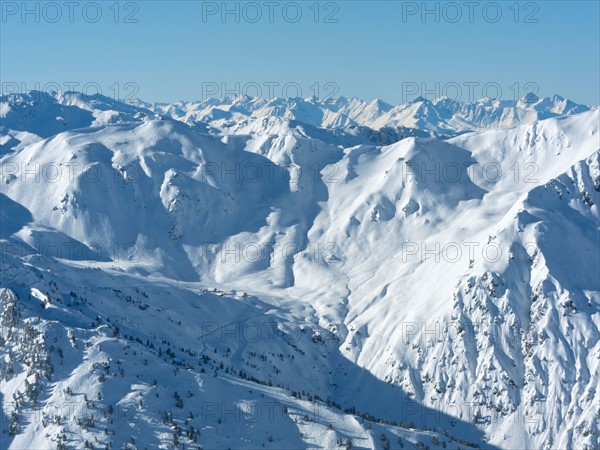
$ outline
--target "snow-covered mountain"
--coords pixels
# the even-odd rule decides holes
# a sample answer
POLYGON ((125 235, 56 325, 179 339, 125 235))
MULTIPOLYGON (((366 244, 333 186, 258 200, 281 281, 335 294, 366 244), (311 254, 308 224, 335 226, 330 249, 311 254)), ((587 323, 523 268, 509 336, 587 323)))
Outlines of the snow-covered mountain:
MULTIPOLYGON (((322 128, 318 121, 312 121, 306 116, 299 122, 287 110, 289 106, 282 106, 280 116, 268 109, 255 116, 251 114, 253 103, 262 104, 262 99, 252 99, 247 106, 236 105, 230 108, 235 114, 236 121, 230 120, 234 115, 222 114, 211 106, 218 104, 216 100, 207 101, 204 105, 188 103, 184 106, 174 105, 154 105, 137 100, 123 103, 101 95, 88 96, 77 92, 48 92, 33 91, 23 94, 0 95, 0 131, 0 154, 19 149, 45 138, 69 130, 113 124, 153 120, 175 120, 184 122, 199 132, 224 135, 247 133, 269 135, 292 132, 302 136, 309 136, 339 145, 350 146, 361 144, 390 144, 409 136, 428 137, 438 136, 434 131, 401 126, 373 128, 353 123, 338 127, 322 128), (204 107, 205 113, 184 113, 182 107, 191 110, 204 107)), ((323 108, 315 104, 313 108, 323 108)))
POLYGON ((387 145, 408 137, 449 137, 469 131, 505 128, 557 116, 578 114, 590 110, 588 106, 578 104, 557 95, 542 99, 530 94, 517 102, 483 99, 472 104, 444 98, 431 101, 421 97, 394 107, 378 99, 368 102, 357 99, 279 98, 268 100, 243 96, 232 96, 195 102, 184 101, 172 104, 150 103, 135 99, 123 103, 101 95, 88 96, 77 92, 45 92, 33 91, 23 94, 12 94, 0 96, 3 135, 0 145, 4 151, 25 146, 45 137, 73 129, 144 120, 171 119, 183 122, 205 133, 218 134, 234 134, 249 133, 271 135, 295 129, 301 134, 348 147, 361 144, 387 145))
POLYGON ((269 100, 244 96, 230 96, 220 99, 211 98, 198 102, 180 102, 173 104, 154 104, 140 103, 145 107, 166 116, 186 122, 239 122, 245 119, 258 119, 266 117, 278 117, 294 120, 318 127, 327 128, 341 128, 353 126, 362 126, 374 129, 387 127, 396 128, 424 129, 441 134, 455 134, 460 132, 492 128, 509 128, 520 124, 562 115, 576 114, 589 110, 587 106, 578 104, 557 95, 541 99, 530 93, 518 101, 509 101, 482 99, 474 103, 468 103, 444 97, 432 101, 421 97, 396 106, 388 104, 379 99, 367 102, 355 98, 349 99, 342 97, 336 99, 298 98, 277 98, 269 100))
POLYGON ((43 138, 51 137, 62 132, 80 128, 97 127, 115 123, 125 123, 135 121, 151 119, 159 119, 158 115, 148 110, 124 103, 115 101, 107 97, 99 95, 87 95, 76 92, 51 92, 31 91, 23 94, 12 94, 0 95, 0 154, 13 149, 20 149, 43 138))
POLYGON ((396 107, 380 102, 232 98, 171 105, 127 104, 72 93, 37 103, 24 94, 2 97, 0 171, 2 278, 0 283, 2 448, 104 447, 305 448, 598 448, 600 325, 600 113, 557 97, 524 103, 481 101, 474 104, 420 100, 396 107))

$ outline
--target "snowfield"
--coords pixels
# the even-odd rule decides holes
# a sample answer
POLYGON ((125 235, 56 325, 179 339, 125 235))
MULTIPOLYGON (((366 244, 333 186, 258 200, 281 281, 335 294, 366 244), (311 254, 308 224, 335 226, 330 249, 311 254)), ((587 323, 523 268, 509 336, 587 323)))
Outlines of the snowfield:
POLYGON ((169 105, 118 101, 75 93, 53 94, 29 93, 0 97, 0 304, 1 448, 219 448, 520 449, 594 449, 600 447, 600 214, 600 111, 558 97, 511 102, 483 99, 475 103, 420 99, 398 106, 352 99, 258 99, 235 97, 169 105))

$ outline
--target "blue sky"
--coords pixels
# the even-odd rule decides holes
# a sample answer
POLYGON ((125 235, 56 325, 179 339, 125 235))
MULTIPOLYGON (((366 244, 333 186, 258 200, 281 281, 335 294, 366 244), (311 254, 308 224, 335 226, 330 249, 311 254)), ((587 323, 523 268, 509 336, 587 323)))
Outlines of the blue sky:
POLYGON ((423 17, 423 2, 339 1, 341 2, 308 2, 226 2, 226 7, 235 12, 221 16, 223 2, 173 1, 112 2, 81 2, 71 10, 65 2, 26 2, 30 12, 23 17, 22 2, 2 2, 0 77, 4 93, 19 88, 31 89, 56 85, 86 87, 88 94, 100 89, 103 94, 121 98, 134 95, 148 101, 171 101, 202 98, 210 94, 237 93, 287 96, 354 96, 368 100, 378 97, 394 104, 421 95, 431 98, 442 95, 465 100, 486 95, 511 99, 532 90, 543 96, 558 94, 587 104, 600 104, 600 13, 598 1, 480 2, 471 11, 464 1, 426 3, 431 12, 423 17))

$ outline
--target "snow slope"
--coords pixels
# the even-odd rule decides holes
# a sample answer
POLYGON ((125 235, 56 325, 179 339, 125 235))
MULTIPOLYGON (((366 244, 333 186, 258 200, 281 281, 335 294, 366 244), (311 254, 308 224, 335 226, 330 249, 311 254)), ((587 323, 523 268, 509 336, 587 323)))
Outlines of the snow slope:
POLYGON ((353 122, 322 122, 330 106, 298 101, 289 115, 290 100, 227 99, 209 104, 231 112, 204 123, 204 105, 184 103, 158 109, 113 103, 109 120, 98 122, 98 107, 72 98, 44 107, 22 104, 20 98, 3 99, 3 140, 19 139, 1 158, 2 334, 3 448, 103 446, 164 447, 196 443, 207 448, 334 448, 351 444, 360 448, 432 448, 477 446, 488 448, 598 448, 598 386, 600 280, 599 241, 600 164, 599 113, 555 97, 523 106, 483 102, 473 105, 418 101, 401 110, 413 119, 393 124, 413 128, 372 131, 380 117, 400 117, 400 107, 342 99, 331 102, 353 122), (66 131, 42 117, 54 117, 53 107, 73 113, 66 131), (492 127, 440 140, 437 134, 492 127), (56 407, 74 404, 66 413, 56 407))

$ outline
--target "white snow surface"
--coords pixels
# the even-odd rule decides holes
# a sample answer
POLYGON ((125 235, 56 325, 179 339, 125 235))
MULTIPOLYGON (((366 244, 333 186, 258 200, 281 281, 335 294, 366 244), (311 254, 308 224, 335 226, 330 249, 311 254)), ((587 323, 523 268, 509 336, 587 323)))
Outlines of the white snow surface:
POLYGON ((600 270, 600 112, 557 97, 524 102, 421 100, 394 107, 381 101, 235 98, 168 105, 131 104, 74 93, 58 94, 39 102, 34 93, 1 97, 0 239, 2 276, 0 282, 2 448, 124 448, 349 448, 507 448, 599 448, 600 270))

